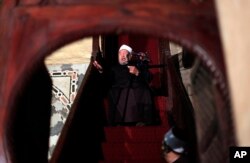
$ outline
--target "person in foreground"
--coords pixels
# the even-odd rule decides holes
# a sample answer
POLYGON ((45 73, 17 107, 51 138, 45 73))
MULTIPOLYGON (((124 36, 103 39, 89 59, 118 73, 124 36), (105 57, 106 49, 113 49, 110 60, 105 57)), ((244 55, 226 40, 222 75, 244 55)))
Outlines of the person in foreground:
POLYGON ((95 60, 93 64, 104 78, 106 79, 109 86, 108 96, 109 102, 108 121, 109 125, 115 126, 120 125, 139 126, 150 125, 154 123, 155 112, 153 99, 151 91, 148 83, 151 79, 151 74, 145 66, 141 66, 141 61, 143 62, 142 58, 139 59, 140 64, 130 64, 130 56, 132 56, 133 52, 132 48, 129 46, 124 44, 119 48, 118 53, 118 63, 108 68, 101 64, 95 60))
POLYGON ((181 138, 183 136, 181 132, 181 130, 176 127, 172 127, 164 136, 162 143, 162 151, 163 159, 168 163, 189 163, 188 147, 188 143, 181 138))

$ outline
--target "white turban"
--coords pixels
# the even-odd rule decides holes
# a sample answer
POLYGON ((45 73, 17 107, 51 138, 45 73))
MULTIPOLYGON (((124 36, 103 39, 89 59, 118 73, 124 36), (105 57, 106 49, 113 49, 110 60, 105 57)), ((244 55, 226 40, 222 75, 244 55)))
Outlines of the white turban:
POLYGON ((125 49, 123 50, 127 50, 130 54, 132 52, 132 48, 130 46, 123 44, 119 49, 119 51, 125 49))

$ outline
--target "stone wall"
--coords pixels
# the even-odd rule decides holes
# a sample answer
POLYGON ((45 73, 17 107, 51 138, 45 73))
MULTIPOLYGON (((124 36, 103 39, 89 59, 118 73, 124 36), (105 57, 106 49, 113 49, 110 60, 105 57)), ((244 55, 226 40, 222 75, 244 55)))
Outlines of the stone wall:
POLYGON ((51 122, 50 126, 51 130, 49 146, 50 146, 48 157, 50 158, 59 137, 62 129, 69 113, 72 105, 77 94, 78 88, 79 88, 84 77, 86 71, 89 65, 92 49, 92 38, 87 38, 85 39, 79 40, 69 44, 57 50, 51 54, 46 58, 45 62, 53 83, 52 87, 51 122))

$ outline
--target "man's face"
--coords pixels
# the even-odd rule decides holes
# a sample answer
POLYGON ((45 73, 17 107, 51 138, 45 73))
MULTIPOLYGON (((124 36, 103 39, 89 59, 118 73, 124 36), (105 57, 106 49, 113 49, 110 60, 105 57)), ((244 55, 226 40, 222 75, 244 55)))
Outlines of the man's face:
POLYGON ((123 49, 119 51, 118 54, 118 58, 119 64, 124 65, 128 64, 128 60, 127 55, 128 55, 128 51, 124 49, 123 49))
POLYGON ((181 156, 181 155, 176 153, 172 151, 168 151, 170 152, 164 153, 164 158, 167 163, 172 163, 179 159, 181 156))

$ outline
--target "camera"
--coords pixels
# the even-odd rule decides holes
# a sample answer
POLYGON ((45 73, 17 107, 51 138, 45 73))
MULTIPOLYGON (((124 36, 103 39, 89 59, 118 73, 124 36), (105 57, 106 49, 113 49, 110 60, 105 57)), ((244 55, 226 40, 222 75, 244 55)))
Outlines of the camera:
POLYGON ((135 66, 139 68, 143 68, 147 67, 150 61, 150 60, 147 53, 139 52, 140 53, 131 52, 133 53, 129 53, 127 56, 128 60, 128 65, 130 65, 135 66))

